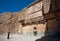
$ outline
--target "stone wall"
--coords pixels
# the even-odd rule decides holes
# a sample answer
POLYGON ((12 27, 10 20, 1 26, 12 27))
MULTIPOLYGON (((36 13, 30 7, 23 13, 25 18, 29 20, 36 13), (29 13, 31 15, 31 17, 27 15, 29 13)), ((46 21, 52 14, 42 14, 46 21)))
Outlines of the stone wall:
POLYGON ((58 12, 53 12, 55 13, 49 13, 45 15, 47 16, 45 16, 47 21, 46 28, 46 32, 49 33, 51 32, 52 33, 57 31, 58 29, 58 22, 59 16, 58 12))
POLYGON ((47 33, 50 32, 52 33, 53 32, 59 31, 58 32, 60 31, 60 24, 59 26, 60 22, 60 4, 59 6, 60 2, 59 4, 60 1, 58 0, 43 0, 43 5, 44 9, 43 7, 44 11, 43 13, 45 14, 45 18, 47 21, 46 20, 47 24, 46 31, 47 33))
POLYGON ((0 22, 0 34, 6 34, 7 32, 11 32, 11 35, 13 33, 17 33, 18 29, 18 23, 19 25, 18 18, 18 14, 16 13, 11 13, 13 14, 9 13, 8 14, 6 13, 2 14, 2 17, 0 19, 2 19, 1 23, 2 22, 1 24, 0 22))
POLYGON ((32 28, 37 27, 37 32, 41 34, 41 33, 45 33, 46 24, 42 24, 44 23, 40 21, 43 21, 42 6, 42 2, 43 1, 39 2, 27 8, 27 7, 21 11, 19 15, 21 15, 19 17, 20 21, 19 19, 20 23, 19 28, 19 33, 23 34, 21 33, 26 34, 31 34, 32 33, 33 35, 34 29, 32 28), (21 20, 24 20, 25 26, 22 26, 22 24, 21 20), (39 22, 38 23, 38 21, 39 21, 39 22), (34 23, 33 24, 33 22, 34 22, 34 23), (39 23, 40 22, 40 25, 39 23))
POLYGON ((3 23, 11 18, 11 13, 5 12, 2 14, 0 14, 0 23, 3 23))
POLYGON ((23 27, 21 25, 20 28, 22 27, 22 29, 20 31, 22 30, 23 31, 19 33, 21 33, 27 35, 31 34, 34 35, 34 27, 38 28, 36 29, 37 33, 37 35, 40 34, 38 35, 43 34, 44 34, 46 29, 46 23, 44 24, 37 24, 27 25, 23 27))

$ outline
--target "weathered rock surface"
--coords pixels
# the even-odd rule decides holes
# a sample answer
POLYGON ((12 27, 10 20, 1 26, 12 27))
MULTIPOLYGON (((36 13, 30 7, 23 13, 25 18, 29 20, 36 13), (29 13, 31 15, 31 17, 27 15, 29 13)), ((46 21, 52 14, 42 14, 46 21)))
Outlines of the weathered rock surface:
POLYGON ((6 12, 5 13, 0 15, 0 34, 6 34, 7 32, 16 33, 17 30, 18 32, 18 14, 16 13, 11 13, 13 14, 6 12))

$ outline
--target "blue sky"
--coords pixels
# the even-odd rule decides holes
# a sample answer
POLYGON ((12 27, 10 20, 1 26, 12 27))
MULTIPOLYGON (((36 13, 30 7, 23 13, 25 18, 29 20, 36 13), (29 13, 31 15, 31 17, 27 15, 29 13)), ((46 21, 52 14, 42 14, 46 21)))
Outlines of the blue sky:
POLYGON ((25 7, 29 5, 31 3, 35 1, 36 0, 0 0, 0 14, 4 12, 17 12, 21 10, 25 7))

